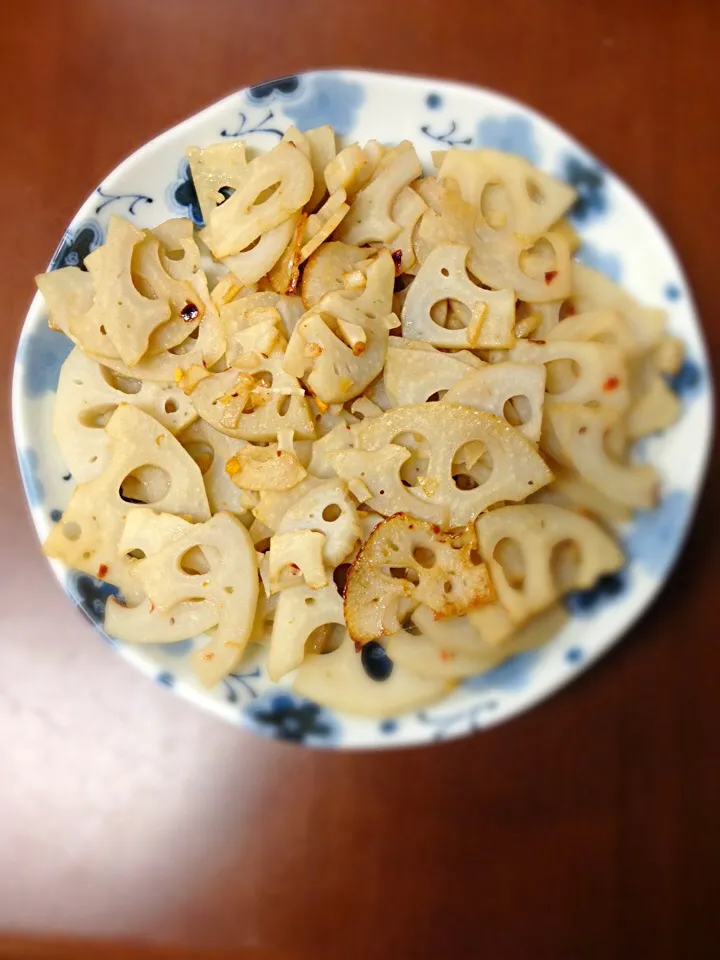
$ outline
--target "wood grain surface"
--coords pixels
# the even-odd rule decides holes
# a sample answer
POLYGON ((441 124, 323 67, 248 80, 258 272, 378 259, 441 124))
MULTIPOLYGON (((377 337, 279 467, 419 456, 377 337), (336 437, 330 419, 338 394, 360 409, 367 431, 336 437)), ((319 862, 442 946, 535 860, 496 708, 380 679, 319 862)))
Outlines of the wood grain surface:
POLYGON ((677 246, 694 288, 715 361, 720 355, 718 252, 720 113, 720 6, 716 1, 540 0, 366 0, 361 4, 279 0, 69 0, 0 2, 0 178, 3 220, 0 241, 3 326, 0 509, 2 540, 0 627, 0 927, 10 938, 0 956, 120 957, 126 940, 165 948, 148 956, 241 956, 290 960, 400 958, 576 959, 720 957, 717 875, 720 867, 719 686, 718 606, 720 470, 716 449, 701 516, 675 575, 653 610, 599 666, 546 704, 495 731, 441 747, 376 754, 323 754, 260 740, 204 715, 137 674, 94 637, 90 626, 70 607, 41 557, 20 490, 10 436, 9 383, 16 337, 34 285, 69 220, 86 195, 120 159, 157 133, 239 86, 303 69, 337 65, 389 69, 476 82, 522 99, 562 124, 632 185, 657 214, 677 246))

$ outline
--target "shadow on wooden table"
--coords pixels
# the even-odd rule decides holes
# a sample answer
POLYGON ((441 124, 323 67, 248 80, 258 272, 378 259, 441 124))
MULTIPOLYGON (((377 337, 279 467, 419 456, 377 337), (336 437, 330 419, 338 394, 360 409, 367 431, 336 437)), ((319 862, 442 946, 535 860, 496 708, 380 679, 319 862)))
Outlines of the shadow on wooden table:
POLYGON ((87 940, 10 937, 0 937, 0 960, 124 960, 131 957, 135 960, 295 960, 290 955, 253 947, 226 950, 190 950, 179 947, 143 945, 133 941, 117 942, 87 940))

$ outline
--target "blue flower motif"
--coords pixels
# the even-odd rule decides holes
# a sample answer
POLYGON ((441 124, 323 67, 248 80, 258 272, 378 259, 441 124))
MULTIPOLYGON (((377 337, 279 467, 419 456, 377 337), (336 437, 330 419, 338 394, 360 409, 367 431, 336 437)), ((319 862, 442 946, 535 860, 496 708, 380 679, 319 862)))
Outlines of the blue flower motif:
POLYGON ((172 689, 175 683, 175 679, 174 675, 167 671, 160 671, 155 678, 157 683, 161 685, 172 689))
POLYGON ((196 226, 203 227, 204 223, 195 187, 187 159, 183 159, 178 166, 177 179, 170 184, 166 193, 166 198, 169 206, 183 215, 191 219, 196 226))
POLYGON ((674 283, 668 283, 664 289, 664 295, 668 301, 673 302, 678 301, 682 295, 682 291, 678 285, 674 283))
MULTIPOLYGON (((120 592, 116 586, 82 573, 75 573, 68 582, 68 588, 71 596, 75 602, 92 623, 101 628, 104 623, 106 599, 110 596, 121 597, 120 592)), ((109 638, 110 642, 115 643, 109 638)))
POLYGON ((398 728, 398 721, 392 718, 388 718, 380 722, 379 729, 381 733, 389 735, 395 732, 398 728))
POLYGON ((616 283, 620 283, 622 272, 622 262, 619 255, 606 251, 601 250, 593 244, 584 241, 576 256, 579 261, 585 265, 604 274, 616 283))
POLYGON ((504 117, 486 117, 477 124, 476 139, 479 146, 517 154, 523 156, 532 163, 537 164, 540 158, 540 152, 531 122, 525 115, 517 114, 504 117))
POLYGON ((339 731, 337 722, 329 711, 314 703, 289 692, 281 692, 259 698, 248 705, 245 709, 245 714, 256 731, 274 738, 292 742, 313 745, 328 745, 337 739, 339 731))
POLYGON ((507 690, 520 690, 527 684, 531 673, 540 655, 539 650, 531 650, 511 657, 493 669, 463 681, 463 686, 475 691, 498 687, 507 690))
POLYGON ((425 102, 427 108, 432 110, 439 109, 442 105, 442 98, 437 92, 432 92, 427 95, 425 102))
POLYGON ((284 112, 296 125, 302 131, 321 125, 330 124, 339 134, 348 133, 354 125, 357 113, 364 100, 364 94, 361 84, 343 79, 338 74, 321 74, 313 77, 310 84, 301 88, 299 97, 282 105, 284 112))
POLYGON ((675 556, 680 541, 686 526, 690 508, 690 500, 687 492, 683 490, 673 490, 666 495, 655 509, 638 512, 634 523, 625 540, 626 549, 630 560, 642 565, 648 574, 661 577, 667 573, 675 556))
POLYGON ((56 391, 61 367, 73 347, 72 342, 63 334, 50 329, 44 321, 38 327, 22 338, 19 350, 21 360, 24 392, 28 397, 37 398, 48 392, 52 393, 56 391))
POLYGON ((567 155, 564 159, 559 176, 573 187, 578 192, 578 198, 569 213, 570 218, 581 224, 586 224, 596 217, 600 216, 607 210, 608 204, 606 189, 606 178, 604 169, 595 162, 588 161, 577 155, 567 155))
POLYGON ((63 515, 61 510, 57 509, 50 510, 50 518, 53 523, 59 522, 63 515))
POLYGON ((564 654, 566 662, 572 665, 576 664, 582 661, 584 657, 584 651, 579 647, 570 647, 564 654))
POLYGON ((36 450, 31 448, 27 448, 19 452, 19 465, 28 501, 31 507, 35 506, 42 502, 45 493, 44 486, 38 474, 39 464, 39 458, 36 450))
POLYGON ((629 579, 627 569, 622 569, 617 572, 600 577, 592 588, 572 592, 563 599, 566 608, 572 616, 580 618, 592 618, 605 604, 614 602, 627 590, 629 579))
POLYGON ((300 78, 294 75, 289 75, 284 77, 262 83, 249 88, 248 93, 249 98, 258 102, 267 102, 274 98, 276 94, 280 97, 286 97, 291 96, 296 93, 300 85, 300 78))
POLYGON ((684 362, 680 369, 676 374, 667 376, 666 380, 671 389, 682 399, 687 402, 696 396, 701 392, 702 388, 703 375, 700 367, 694 360, 687 358, 684 362))
POLYGON ((82 221, 75 229, 66 231, 51 260, 48 269, 50 271, 70 266, 76 266, 85 271, 84 261, 86 256, 103 243, 103 232, 99 223, 93 220, 82 221))
POLYGON ((363 645, 361 653, 361 662, 364 670, 368 677, 377 682, 387 681, 392 673, 394 665, 392 660, 388 656, 383 646, 376 641, 372 641, 363 645))

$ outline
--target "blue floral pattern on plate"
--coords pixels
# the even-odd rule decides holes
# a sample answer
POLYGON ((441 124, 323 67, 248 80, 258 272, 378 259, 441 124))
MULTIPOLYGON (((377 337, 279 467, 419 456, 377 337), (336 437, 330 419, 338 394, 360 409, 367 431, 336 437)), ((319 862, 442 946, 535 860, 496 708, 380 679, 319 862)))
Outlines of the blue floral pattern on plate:
POLYGON ((85 271, 84 261, 86 256, 103 243, 104 239, 103 231, 97 221, 89 219, 78 223, 73 229, 66 231, 51 260, 48 270, 59 269, 63 267, 76 266, 85 271))
POLYGON ((577 155, 567 155, 557 175, 574 187, 578 193, 578 198, 570 212, 570 217, 578 224, 585 225, 595 218, 601 217, 607 210, 608 206, 607 194, 607 185, 605 171, 596 163, 588 161, 577 155))
POLYGON ((251 724, 257 731, 273 738, 307 745, 324 746, 331 745, 337 737, 338 725, 331 713, 317 704, 287 692, 269 694, 255 700, 247 706, 247 714, 251 724))
MULTIPOLYGON (((683 400, 683 414, 676 427, 646 445, 647 456, 661 466, 666 494, 656 509, 638 514, 623 532, 629 567, 566 599, 571 622, 547 647, 515 657, 483 676, 463 681, 446 700, 428 709, 387 720, 353 718, 302 699, 289 688, 270 684, 262 660, 243 667, 212 691, 201 689, 189 667, 191 640, 172 645, 115 645, 119 653, 164 685, 203 704, 225 719, 290 743, 336 747, 394 746, 456 737, 507 719, 558 689, 611 646, 652 601, 667 574, 687 530, 701 483, 712 430, 712 392, 708 361, 682 268, 654 222, 613 176, 572 139, 532 111, 495 94, 443 82, 336 70, 281 78, 237 93, 153 141, 153 149, 129 159, 92 193, 64 235, 52 260, 52 267, 83 266, 86 256, 102 242, 112 212, 158 221, 182 214, 202 226, 202 217, 184 151, 192 143, 210 143, 222 136, 248 136, 252 149, 266 149, 293 123, 303 129, 330 122, 343 136, 340 143, 373 138, 389 143, 406 138, 414 142, 427 168, 436 146, 486 147, 515 152, 570 181, 580 194, 571 215, 584 244, 580 257, 609 276, 628 284, 642 302, 668 306, 672 331, 688 342, 688 360, 668 382, 683 400), (638 236, 642 238, 643 258, 637 258, 638 236)), ((14 427, 23 480, 39 537, 44 539, 72 491, 75 481, 64 469, 52 436, 52 402, 59 370, 72 345, 59 334, 49 331, 41 299, 30 308, 18 349, 14 383, 14 427)), ((102 580, 54 566, 67 592, 101 631, 107 595, 116 591, 102 580)), ((394 679, 391 661, 373 657, 370 671, 394 679)))
POLYGON ((301 131, 327 124, 331 125, 337 133, 348 134, 354 125, 357 114, 364 101, 364 92, 361 84, 343 78, 341 74, 317 74, 302 86, 299 97, 284 105, 284 112, 301 131))
POLYGON ((614 253, 601 250, 593 244, 585 241, 575 257, 585 265, 604 274, 616 283, 620 283, 622 278, 622 262, 620 256, 614 253))
POLYGON ((23 373, 24 391, 28 397, 37 398, 49 393, 53 395, 56 390, 62 365, 72 349, 73 343, 61 333, 51 330, 45 323, 34 330, 23 339, 19 353, 19 360, 23 373))
POLYGON ((478 123, 476 130, 476 141, 478 146, 521 155, 534 164, 538 163, 540 154, 534 127, 531 121, 527 116, 520 114, 512 114, 504 117, 491 116, 483 119, 478 123))
POLYGON ((167 200, 169 208, 175 213, 190 218, 197 227, 205 226, 197 194, 190 170, 188 161, 183 157, 178 167, 177 177, 169 186, 167 193, 167 200))

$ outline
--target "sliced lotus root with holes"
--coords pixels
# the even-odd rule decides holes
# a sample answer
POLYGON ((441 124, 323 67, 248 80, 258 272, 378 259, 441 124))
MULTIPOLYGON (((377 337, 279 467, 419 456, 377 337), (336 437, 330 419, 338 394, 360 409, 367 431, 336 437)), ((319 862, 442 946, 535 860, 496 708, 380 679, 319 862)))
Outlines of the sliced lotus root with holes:
POLYGON ((438 172, 439 179, 451 179, 457 184, 463 199, 485 214, 487 220, 494 214, 492 225, 495 229, 506 230, 522 235, 533 236, 545 232, 570 209, 577 196, 576 190, 535 167, 522 157, 488 149, 473 151, 452 149, 445 154, 438 172))
POLYGON ((531 341, 520 341, 509 353, 510 359, 519 363, 533 365, 545 365, 547 402, 578 403, 593 403, 621 410, 627 409, 629 399, 627 366, 622 351, 612 344, 593 342, 552 340, 543 343, 531 341))
POLYGON ((281 259, 292 242, 301 220, 300 213, 293 213, 277 225, 263 234, 257 242, 238 253, 222 258, 222 262, 237 278, 242 286, 250 286, 265 277, 281 259))
POLYGON ((34 280, 44 299, 49 314, 48 323, 51 329, 61 331, 74 340, 70 328, 73 319, 84 314, 91 308, 94 295, 94 288, 92 278, 89 273, 77 267, 72 266, 37 275, 34 280))
POLYGON ((361 479, 370 490, 369 508, 385 515, 402 512, 421 517, 446 529, 465 526, 480 513, 497 502, 521 500, 551 481, 552 474, 529 440, 509 424, 490 414, 454 404, 423 404, 402 407, 363 422, 356 427, 358 449, 342 451, 329 456, 339 476, 347 482, 355 478, 361 479), (453 478, 453 464, 464 446, 478 441, 482 443, 491 462, 488 476, 471 489, 461 489, 453 478), (403 443, 404 435, 415 434, 424 439, 430 450, 426 472, 422 482, 408 488, 402 482, 401 469, 412 453, 403 443))
POLYGON ((428 254, 414 280, 405 299, 402 314, 403 337, 425 341, 439 347, 460 349, 465 348, 507 348, 514 345, 515 295, 512 289, 492 291, 479 287, 469 279, 465 264, 470 247, 454 244, 438 245, 428 254), (435 322, 432 313, 434 306, 449 300, 462 304, 468 311, 468 325, 459 329, 450 329, 435 322))
POLYGON ((263 447, 258 447, 248 444, 226 463, 226 470, 231 479, 242 491, 285 491, 295 487, 306 477, 307 473, 295 453, 280 449, 276 443, 263 447))
POLYGON ((53 527, 44 544, 44 552, 50 557, 62 560, 72 567, 116 585, 130 604, 142 600, 142 591, 130 573, 134 559, 118 555, 118 543, 130 505, 120 494, 128 478, 134 479, 133 492, 146 491, 154 510, 186 516, 199 522, 211 516, 201 473, 192 459, 168 430, 139 408, 124 403, 118 406, 105 428, 110 441, 110 460, 101 475, 76 487, 60 522, 53 527))
POLYGON ((177 436, 179 440, 201 470, 211 511, 215 513, 222 511, 233 513, 245 522, 250 522, 252 518, 250 512, 257 503, 257 494, 239 489, 233 482, 226 470, 227 461, 238 455, 245 446, 245 441, 231 438, 216 430, 203 420, 198 419, 177 436))
POLYGON ((459 615, 472 608, 492 601, 495 597, 487 569, 480 559, 474 531, 468 530, 456 535, 443 534, 437 527, 409 515, 398 514, 378 524, 362 547, 348 573, 344 602, 347 628, 354 641, 364 643, 398 632, 405 616, 421 601, 440 619, 459 615))
POLYGON ((521 622, 549 606, 570 590, 591 588, 598 578, 619 569, 625 563, 622 552, 610 536, 596 523, 571 511, 547 504, 523 505, 499 508, 484 515, 476 523, 481 552, 488 565, 499 600, 516 622, 521 622))
POLYGON ((77 482, 82 483, 92 479, 104 471, 110 458, 110 439, 103 427, 119 404, 126 403, 138 407, 156 419, 164 427, 175 435, 197 419, 197 413, 182 392, 174 385, 161 385, 120 377, 83 354, 79 348, 75 348, 69 355, 61 368, 53 412, 53 432, 57 440, 66 466, 77 482))
MULTIPOLYGON (((195 599, 176 604, 168 611, 162 610, 146 598, 135 606, 128 606, 111 596, 106 603, 104 629, 109 635, 121 640, 140 643, 171 643, 196 637, 215 626, 217 617, 214 605, 210 601, 195 599)), ((178 537, 182 537, 187 527, 187 521, 170 514, 158 514, 150 507, 130 506, 118 545, 118 554, 141 558, 147 553, 152 553, 170 544, 178 537)))
POLYGON ((634 440, 666 429, 678 419, 682 411, 682 405, 676 393, 670 388, 661 368, 663 342, 659 346, 636 360, 631 367, 631 390, 632 400, 626 422, 628 438, 634 440))
POLYGON ((346 192, 340 189, 331 194, 323 205, 316 213, 309 216, 305 222, 302 234, 302 246, 299 252, 298 263, 304 263, 337 228, 347 214, 350 208, 346 201, 346 192))
POLYGON ((353 642, 347 635, 339 647, 330 653, 306 655, 300 666, 293 682, 293 688, 297 693, 329 708, 352 714, 380 719, 424 708, 448 694, 455 685, 452 681, 422 678, 404 669, 399 665, 391 665, 389 674, 380 683, 365 669, 362 652, 356 650, 353 642))
POLYGON ((331 478, 337 476, 330 458, 330 454, 353 447, 354 441, 351 425, 342 421, 328 432, 313 443, 312 456, 308 466, 308 472, 317 478, 331 478))
POLYGON ((337 291, 327 294, 297 325, 291 337, 285 354, 284 369, 295 377, 302 378, 311 392, 325 404, 345 402, 359 395, 381 372, 385 361, 390 329, 396 325, 396 319, 391 311, 394 276, 394 267, 390 255, 384 250, 366 265, 366 284, 360 293, 353 297, 347 292, 337 291), (352 347, 347 344, 352 332, 358 335, 352 347))
POLYGON ((269 592, 273 594, 282 590, 300 585, 302 581, 314 591, 328 586, 328 579, 325 569, 323 551, 326 539, 324 534, 313 530, 305 529, 284 533, 278 533, 270 538, 270 548, 267 557, 267 576, 269 592))
POLYGON ((220 307, 220 314, 228 342, 228 363, 233 366, 241 357, 243 352, 237 348, 242 342, 240 338, 251 328, 272 319, 283 339, 290 337, 298 321, 304 313, 303 304, 298 296, 286 296, 270 291, 264 291, 249 294, 234 300, 220 307))
POLYGON ((421 176, 422 169, 413 145, 408 141, 404 141, 384 155, 369 183, 360 189, 354 198, 349 212, 342 222, 337 232, 337 238, 347 243, 360 245, 377 242, 386 244, 397 238, 403 226, 392 218, 393 210, 400 194, 413 181, 421 176))
POLYGON ((503 606, 499 602, 495 601, 467 611, 463 616, 438 620, 431 609, 421 603, 410 615, 415 628, 435 645, 436 649, 464 655, 484 655, 487 650, 502 645, 514 631, 516 626, 503 606))
POLYGON ((601 309, 616 309, 629 325, 641 350, 645 350, 659 343, 665 330, 667 318, 664 310, 641 306, 633 297, 603 274, 574 261, 572 267, 572 301, 575 308, 579 313, 601 309))
POLYGON ((296 293, 300 280, 301 251, 303 247, 305 230, 308 218, 306 213, 293 216, 294 227, 291 237, 279 258, 268 272, 263 282, 263 288, 272 290, 283 295, 291 295, 296 293))
POLYGON ((273 357, 242 370, 231 368, 203 379, 190 394, 190 399, 200 416, 214 428, 231 437, 259 442, 275 441, 278 430, 291 429, 298 439, 313 439, 314 425, 303 390, 298 381, 283 370, 283 357, 273 357))
POLYGON ((212 144, 204 148, 191 147, 186 150, 191 174, 204 222, 209 223, 212 212, 229 198, 240 185, 247 171, 247 161, 244 142, 236 140, 228 140, 212 144))
MULTIPOLYGON (((311 164, 299 149, 290 142, 281 142, 270 151, 251 160, 236 190, 225 202, 210 213, 207 225, 201 233, 201 237, 217 259, 223 259, 240 253, 301 210, 313 193, 314 184, 311 164)), ((235 267, 229 265, 232 272, 239 276, 235 267)), ((281 248, 286 246, 289 236, 281 248)))
POLYGON ((635 509, 649 509, 657 504, 659 495, 659 480, 655 469, 648 463, 640 464, 621 462, 617 455, 625 446, 625 430, 617 412, 609 408, 592 408, 578 404, 553 404, 545 408, 541 447, 557 461, 575 470, 577 474, 616 503, 635 509))
POLYGON ((308 475, 291 490, 283 491, 264 491, 260 493, 258 505, 253 509, 253 516, 273 533, 278 530, 283 517, 287 510, 310 490, 324 482, 313 476, 308 475))
POLYGON ((314 184, 313 192, 305 207, 306 211, 311 213, 318 207, 328 191, 325 180, 325 171, 327 167, 335 158, 337 152, 334 129, 329 125, 325 125, 305 131, 304 137, 309 149, 309 159, 313 170, 314 184))
POLYGON ((171 263, 162 252, 160 241, 152 232, 147 232, 144 240, 135 247, 132 259, 132 276, 135 287, 146 297, 170 304, 170 318, 150 335, 147 354, 154 355, 176 346, 188 337, 201 323, 206 309, 192 282, 192 275, 186 280, 177 279, 168 272, 166 264, 171 263))
POLYGON ((120 375, 145 381, 179 382, 190 368, 198 366, 212 367, 224 354, 226 345, 225 336, 218 312, 210 297, 207 285, 207 279, 202 271, 198 271, 192 277, 191 282, 193 289, 204 305, 205 312, 203 321, 191 335, 180 344, 154 356, 146 356, 131 368, 119 358, 102 357, 89 353, 93 358, 107 366, 120 375))
POLYGON ((427 637, 420 635, 412 635, 401 630, 387 639, 387 653, 394 664, 420 677, 431 679, 457 680, 486 672, 496 666, 513 653, 498 647, 489 647, 481 653, 472 654, 447 651, 440 649, 427 637))
MULTIPOLYGON (((546 333, 545 339, 551 341, 585 341, 609 344, 619 349, 625 357, 630 358, 636 356, 640 347, 629 323, 616 309, 600 309, 569 316, 561 320, 546 333)), ((532 339, 543 339, 542 333, 533 333, 532 339)))
POLYGON ((632 509, 613 500, 600 490, 569 469, 558 464, 553 464, 554 480, 549 485, 530 497, 527 502, 536 503, 547 503, 573 510, 583 515, 594 516, 608 524, 627 522, 632 519, 632 509))
POLYGON ((203 523, 185 523, 169 543, 162 535, 162 518, 147 517, 144 538, 145 558, 136 561, 133 574, 150 602, 159 610, 171 614, 176 605, 201 600, 213 606, 215 631, 209 644, 192 654, 193 667, 202 683, 211 687, 234 669, 240 661, 253 627, 259 584, 254 546, 246 528, 232 514, 220 512, 203 523), (157 548, 152 550, 154 525, 160 528, 157 548))
POLYGON ((429 627, 436 626, 440 631, 447 626, 463 624, 474 633, 473 645, 468 644, 466 649, 453 649, 438 639, 443 634, 412 636, 404 631, 388 639, 387 651, 394 663, 427 678, 461 678, 486 672, 511 656, 542 646, 554 638, 570 619, 561 604, 553 605, 519 627, 514 624, 499 603, 493 603, 470 613, 475 613, 478 622, 486 612, 506 627, 501 642, 487 638, 491 632, 480 627, 476 629, 469 623, 469 616, 452 621, 433 622, 429 627))
POLYGON ((428 207, 417 192, 410 187, 406 187, 400 193, 392 209, 391 215, 394 222, 401 228, 399 233, 393 238, 388 247, 392 253, 397 276, 413 271, 416 265, 416 258, 412 240, 414 232, 421 217, 428 207))
POLYGON ((470 204, 464 202, 457 192, 440 186, 437 210, 430 208, 421 219, 414 237, 414 248, 419 261, 423 263, 431 251, 438 246, 450 243, 470 247, 466 265, 470 273, 483 284, 495 290, 513 290, 517 299, 533 302, 561 300, 569 296, 571 288, 571 266, 569 246, 564 236, 548 232, 536 238, 495 231, 483 219, 470 204))
POLYGON ((353 198, 370 180, 376 171, 379 162, 385 152, 385 148, 376 141, 371 141, 362 149, 357 143, 351 144, 339 152, 327 165, 324 172, 324 177, 328 192, 344 189, 349 197, 353 198))
POLYGON ((562 309, 565 301, 559 300, 537 303, 519 300, 516 304, 516 321, 514 329, 514 333, 517 339, 528 338, 539 339, 550 338, 550 333, 559 322, 562 309))
POLYGON ((480 369, 471 372, 449 389, 443 398, 444 402, 455 403, 485 411, 507 421, 536 444, 540 439, 545 391, 545 370, 542 364, 538 366, 524 363, 508 362, 496 365, 487 365, 480 369))
POLYGON ((201 267, 200 251, 195 240, 193 222, 187 218, 174 218, 163 222, 150 229, 149 233, 156 237, 160 243, 160 261, 164 269, 169 276, 177 280, 191 280, 194 275, 201 267))
MULTIPOLYGON (((133 262, 140 245, 151 243, 158 244, 157 238, 150 238, 126 220, 111 215, 105 244, 87 257, 85 264, 92 277, 94 286, 94 302, 88 313, 71 319, 70 326, 72 334, 86 351, 102 355, 119 356, 128 367, 137 364, 148 350, 151 335, 163 324, 171 318, 172 310, 168 296, 156 298, 147 287, 148 297, 135 287, 133 275, 133 262)), ((172 279, 165 274, 169 284, 172 279)))
POLYGON ((448 354, 432 349, 408 349, 408 345, 417 344, 423 342, 394 337, 389 340, 383 376, 386 391, 390 401, 394 406, 422 403, 437 394, 442 394, 468 374, 470 369, 484 366, 483 362, 467 351, 448 354))
POLYGON ((323 556, 326 563, 333 567, 340 563, 348 555, 362 535, 356 508, 350 498, 346 486, 342 481, 335 479, 315 485, 294 502, 285 513, 277 528, 279 534, 301 530, 313 530, 323 533, 326 539, 323 548, 323 556))
POLYGON ((305 265, 302 276, 301 293, 303 302, 307 310, 313 307, 329 292, 344 289, 344 276, 354 273, 357 264, 366 259, 369 253, 366 249, 337 241, 329 241, 323 245, 310 256, 305 265))
POLYGON ((343 602, 333 583, 316 591, 304 584, 292 587, 280 593, 273 625, 267 663, 268 675, 271 680, 277 681, 302 663, 305 653, 306 643, 313 633, 323 627, 336 624, 344 627, 343 602))

